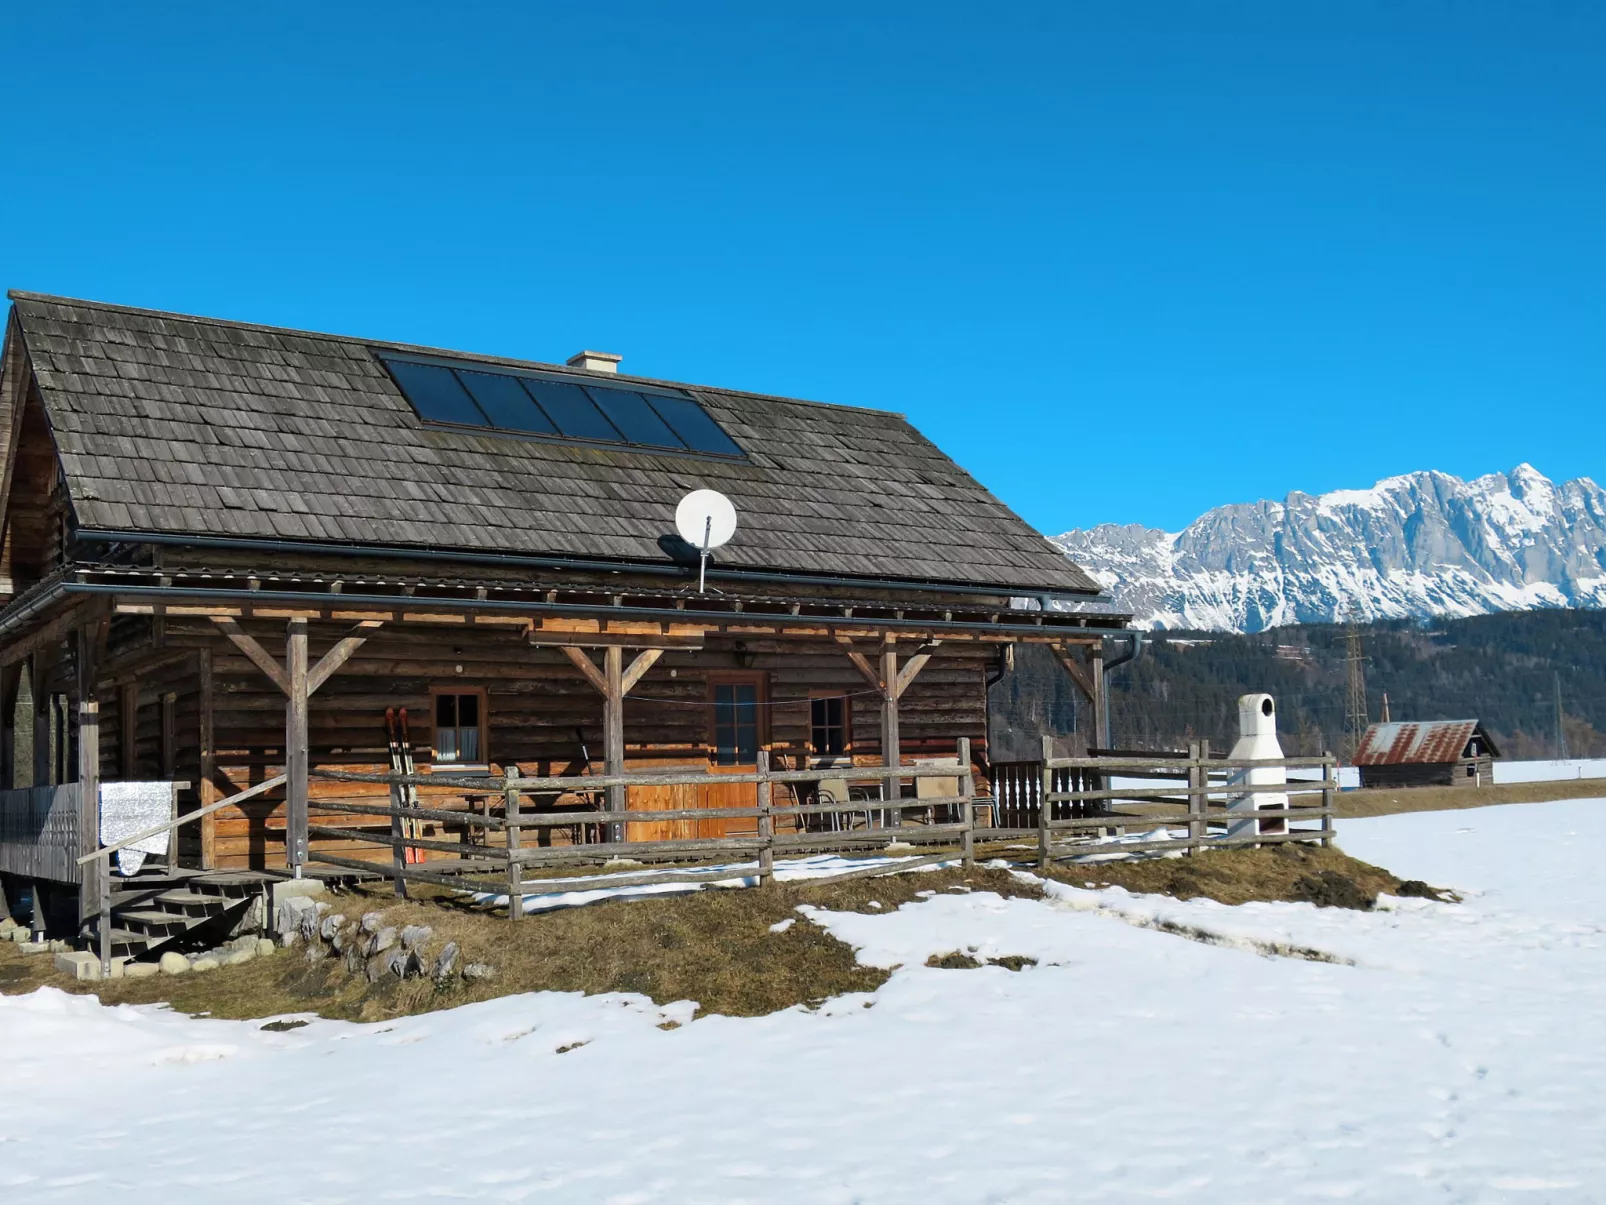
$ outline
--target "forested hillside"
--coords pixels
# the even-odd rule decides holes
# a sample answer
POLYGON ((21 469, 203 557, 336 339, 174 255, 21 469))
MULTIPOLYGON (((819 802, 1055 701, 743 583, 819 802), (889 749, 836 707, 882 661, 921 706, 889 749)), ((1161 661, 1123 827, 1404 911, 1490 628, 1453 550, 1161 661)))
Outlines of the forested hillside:
MULTIPOLYGON (((1548 610, 1504 613, 1427 623, 1397 619, 1361 626, 1369 717, 1380 720, 1385 692, 1393 720, 1480 718, 1507 757, 1555 757, 1555 681, 1559 673, 1567 747, 1572 756, 1606 756, 1606 612, 1548 610)), ((1177 632, 1152 634, 1138 660, 1113 672, 1110 679, 1112 741, 1123 748, 1173 748, 1192 738, 1208 738, 1218 750, 1229 747, 1236 735, 1236 696, 1263 689, 1278 697, 1284 748, 1291 753, 1342 752, 1346 698, 1345 629, 1337 624, 1287 626, 1247 635, 1177 632)))

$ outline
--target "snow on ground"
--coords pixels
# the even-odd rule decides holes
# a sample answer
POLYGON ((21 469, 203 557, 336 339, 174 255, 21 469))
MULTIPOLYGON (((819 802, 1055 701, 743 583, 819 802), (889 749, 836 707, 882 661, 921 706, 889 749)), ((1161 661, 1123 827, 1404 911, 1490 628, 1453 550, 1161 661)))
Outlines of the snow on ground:
POLYGON ((1606 758, 1538 761, 1494 761, 1493 776, 1495 784, 1516 783, 1565 779, 1606 778, 1606 758))
POLYGON ((1595 852, 1605 799, 1343 821, 1343 844, 1359 856, 1467 893, 1460 905, 1405 899, 1369 915, 1278 903, 1238 907, 1064 888, 1049 903, 951 894, 877 915, 800 913, 860 947, 864 961, 899 968, 878 992, 756 1019, 702 1018, 630 996, 525 995, 375 1026, 317 1021, 287 1034, 139 1008, 110 1008, 52 991, 0 999, 0 1201, 269 1202, 449 1199, 486 1201, 1131 1202, 1599 1202, 1606 1194, 1606 885, 1595 852), (1028 969, 931 970, 924 959, 959 948, 1039 959, 1028 969), (1337 962, 1260 953, 1303 946, 1337 962), (1154 927, 1194 929, 1212 945, 1154 927))

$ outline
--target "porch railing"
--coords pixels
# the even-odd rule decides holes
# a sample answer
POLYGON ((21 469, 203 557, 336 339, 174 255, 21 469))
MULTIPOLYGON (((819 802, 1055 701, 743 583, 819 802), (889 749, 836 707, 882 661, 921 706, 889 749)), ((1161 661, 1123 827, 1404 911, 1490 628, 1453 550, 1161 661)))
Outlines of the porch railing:
MULTIPOLYGON (((1031 825, 1025 825, 1018 797, 977 795, 967 741, 960 741, 956 763, 852 768, 852 779, 875 782, 948 778, 958 786, 955 794, 866 800, 819 800, 820 784, 843 778, 842 768, 772 771, 764 754, 755 772, 722 774, 699 772, 528 778, 511 769, 499 780, 312 769, 315 778, 385 787, 372 803, 353 797, 317 800, 319 809, 352 815, 351 826, 308 825, 309 837, 390 847, 390 876, 399 897, 412 881, 507 897, 511 919, 522 915, 524 895, 554 888, 554 879, 535 876, 597 868, 619 860, 635 864, 592 885, 612 888, 664 881, 668 869, 678 884, 774 878, 776 856, 829 852, 877 856, 877 861, 832 878, 889 873, 955 859, 972 866, 982 845, 1043 865, 1096 853, 1120 854, 1299 841, 1331 842, 1335 782, 1332 757, 1243 762, 1211 759, 1200 748, 1184 758, 1051 758, 1042 760, 1031 825), (623 787, 752 787, 752 806, 570 811, 533 810, 525 797, 623 787), (665 823, 680 821, 752 821, 753 832, 712 837, 529 845, 526 836, 584 824, 600 826, 665 823), (502 795, 501 811, 397 806, 406 786, 459 789, 477 796, 502 795), (1322 768, 1319 780, 1267 785, 1234 781, 1250 771, 1322 768), (1164 780, 1158 785, 1116 789, 1101 785, 1116 773, 1164 780), (426 825, 459 827, 462 840, 445 840, 420 834, 426 825), (1259 795, 1288 795, 1274 807, 1259 806, 1259 795), (378 829, 355 822, 359 816, 388 822, 378 829)), ((348 869, 376 871, 381 865, 310 846, 309 859, 348 869)))

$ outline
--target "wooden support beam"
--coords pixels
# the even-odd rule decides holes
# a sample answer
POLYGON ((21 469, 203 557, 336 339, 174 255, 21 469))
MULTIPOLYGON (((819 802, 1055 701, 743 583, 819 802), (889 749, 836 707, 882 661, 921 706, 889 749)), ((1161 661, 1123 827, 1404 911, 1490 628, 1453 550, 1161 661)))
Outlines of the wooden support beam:
POLYGON ((929 652, 921 652, 909 658, 899 672, 896 681, 896 695, 900 699, 910 684, 930 660, 933 654, 929 652))
POLYGON ((49 688, 49 678, 54 649, 47 647, 39 647, 29 662, 30 682, 33 709, 32 726, 33 765, 31 783, 35 787, 52 784, 52 701, 49 688))
POLYGON ((1105 681, 1103 643, 1088 648, 1090 675, 1094 688, 1092 696, 1094 712, 1094 729, 1101 748, 1110 748, 1111 738, 1108 710, 1107 685, 1105 681))
MULTIPOLYGON (((881 657, 881 676, 883 684, 882 725, 883 763, 888 768, 901 767, 901 750, 899 724, 898 689, 899 673, 895 648, 890 642, 883 646, 881 657)), ((901 778, 890 777, 883 780, 883 798, 890 801, 901 799, 901 778)), ((890 812, 887 821, 893 824, 899 823, 902 812, 890 812)))
POLYGON ((10 665, 22 661, 37 651, 47 649, 57 645, 82 625, 87 604, 79 604, 48 622, 30 634, 0 643, 0 665, 10 665))
POLYGON ((285 756, 286 790, 286 861, 299 879, 308 851, 307 823, 309 754, 308 741, 308 705, 307 620, 295 617, 287 625, 286 683, 287 687, 285 756))
POLYGON ((382 626, 383 620, 363 620, 329 650, 308 673, 308 694, 315 693, 332 675, 338 671, 367 640, 374 630, 382 626))
POLYGON ((606 697, 608 693, 608 685, 606 679, 583 649, 569 645, 565 645, 560 648, 592 686, 606 697))
POLYGON ((23 667, 15 665, 0 666, 0 788, 9 789, 17 787, 16 742, 16 709, 23 667))
POLYGON ((665 650, 660 648, 649 648, 638 654, 623 674, 622 683, 622 691, 626 696, 633 689, 662 656, 665 650))
MULTIPOLYGON (((258 641, 243 630, 236 619, 212 614, 212 619, 219 629, 286 695, 291 694, 291 682, 283 667, 262 646, 258 641)), ((302 624, 301 631, 305 635, 305 620, 297 620, 302 624)))
MULTIPOLYGON (((609 775, 623 775, 624 769, 623 699, 624 695, 623 648, 611 645, 604 652, 605 680, 604 742, 605 773, 609 775)), ((628 795, 625 786, 615 785, 607 788, 606 798, 608 810, 616 812, 625 811, 628 795)), ((627 835, 626 826, 622 821, 612 824, 613 841, 624 841, 627 835)))
POLYGON ((885 696, 886 690, 886 683, 866 656, 853 648, 849 640, 841 636, 836 638, 844 653, 865 679, 873 688, 885 696))
POLYGON ((139 690, 137 683, 130 682, 120 687, 118 705, 118 764, 121 777, 126 781, 135 779, 137 775, 136 745, 137 741, 137 713, 139 690))
POLYGON ((1092 677, 1071 648, 1055 644, 1052 649, 1056 658, 1067 672, 1090 703, 1096 703, 1096 689, 1092 677))

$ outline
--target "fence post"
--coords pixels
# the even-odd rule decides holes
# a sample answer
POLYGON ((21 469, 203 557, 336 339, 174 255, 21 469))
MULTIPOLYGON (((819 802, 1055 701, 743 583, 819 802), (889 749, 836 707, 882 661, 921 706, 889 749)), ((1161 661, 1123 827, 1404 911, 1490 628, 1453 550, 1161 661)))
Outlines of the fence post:
MULTIPOLYGON (((1332 847, 1332 832, 1335 826, 1335 790, 1330 786, 1324 785, 1322 792, 1322 827, 1324 834, 1321 840, 1322 847, 1332 847)), ((1336 782, 1337 770, 1337 759, 1329 752, 1325 752, 1322 770, 1324 782, 1336 782)))
POLYGON ((758 877, 760 886, 774 882, 774 862, 773 785, 768 778, 770 770, 770 753, 766 750, 760 750, 757 754, 757 773, 760 781, 756 784, 757 805, 759 812, 757 823, 758 837, 761 843, 758 854, 758 877))
POLYGON ((395 897, 399 899, 407 899, 407 890, 403 872, 406 859, 406 849, 404 843, 404 823, 401 812, 404 787, 399 780, 399 771, 393 771, 390 790, 391 826, 393 861, 393 886, 395 897))
POLYGON ((517 921, 523 917, 523 884, 522 865, 519 859, 521 828, 519 821, 520 807, 518 793, 515 784, 517 766, 510 765, 505 769, 504 782, 508 892, 508 912, 510 921, 517 921))
MULTIPOLYGON (((1187 750, 1188 756, 1187 778, 1189 823, 1188 832, 1190 842, 1203 840, 1208 834, 1208 822, 1206 816, 1207 800, 1208 770, 1203 766, 1204 744, 1199 741, 1189 741, 1187 750)), ((1190 855, 1198 852, 1200 846, 1190 844, 1185 852, 1190 855)))
POLYGON ((962 834, 962 866, 967 869, 974 867, 974 838, 975 818, 974 795, 974 777, 972 771, 970 741, 968 737, 959 737, 957 743, 957 759, 960 766, 959 793, 962 797, 961 808, 961 820, 964 826, 962 834))
POLYGON ((1038 862, 1039 868, 1045 870, 1049 867, 1051 859, 1051 825, 1053 809, 1049 797, 1053 790, 1053 771, 1050 764, 1053 756, 1053 737, 1044 735, 1041 742, 1042 762, 1042 777, 1039 800, 1039 815, 1038 819, 1039 837, 1038 862))

